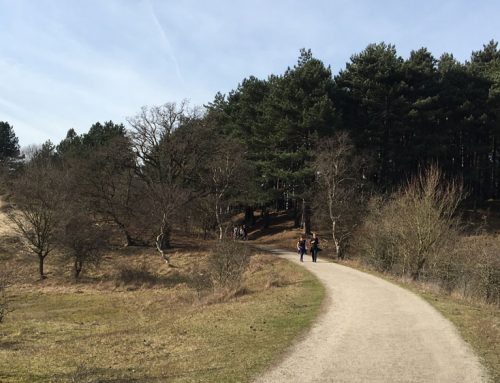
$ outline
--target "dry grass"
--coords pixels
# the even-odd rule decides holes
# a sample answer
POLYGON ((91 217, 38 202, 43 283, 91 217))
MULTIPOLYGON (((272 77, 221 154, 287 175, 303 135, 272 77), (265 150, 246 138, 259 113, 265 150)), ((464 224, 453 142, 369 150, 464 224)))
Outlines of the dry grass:
POLYGON ((178 243, 178 249, 172 256, 173 267, 167 267, 152 248, 128 248, 111 251, 106 255, 100 269, 84 269, 81 281, 75 283, 71 273, 71 264, 55 254, 47 258, 47 280, 37 280, 36 258, 23 253, 15 240, 9 248, 0 250, 0 265, 10 270, 9 298, 13 309, 0 327, 0 382, 11 382, 241 382, 248 381, 273 361, 316 316, 323 298, 323 290, 318 281, 300 267, 269 255, 253 254, 240 290, 215 294, 205 282, 203 273, 209 252, 201 250, 206 243, 178 243))

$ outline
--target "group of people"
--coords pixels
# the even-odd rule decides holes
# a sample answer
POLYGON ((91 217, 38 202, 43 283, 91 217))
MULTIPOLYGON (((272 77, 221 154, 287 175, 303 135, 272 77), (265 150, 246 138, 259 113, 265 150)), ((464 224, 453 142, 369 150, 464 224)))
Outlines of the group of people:
POLYGON ((233 239, 236 240, 247 240, 248 236, 248 230, 246 226, 247 225, 238 225, 233 227, 233 239))
MULTIPOLYGON (((317 261, 317 255, 320 249, 319 248, 319 239, 316 234, 317 233, 312 233, 312 237, 309 241, 310 245, 310 251, 312 258, 312 262, 316 263, 317 261)), ((297 243, 297 251, 300 257, 300 261, 303 262, 303 257, 307 252, 306 239, 302 236, 301 235, 297 243)))

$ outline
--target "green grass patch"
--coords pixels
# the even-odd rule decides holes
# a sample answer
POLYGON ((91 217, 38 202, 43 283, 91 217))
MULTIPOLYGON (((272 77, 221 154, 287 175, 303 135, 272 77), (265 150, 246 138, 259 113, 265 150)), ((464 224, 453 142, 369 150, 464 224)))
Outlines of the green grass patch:
POLYGON ((10 289, 10 297, 13 310, 0 327, 0 381, 5 383, 22 382, 93 382, 102 381, 153 382, 247 382, 277 358, 311 322, 319 312, 324 293, 322 286, 312 275, 297 265, 273 257, 257 255, 246 277, 246 294, 222 303, 208 304, 197 298, 197 292, 185 284, 158 288, 143 288, 133 291, 122 289, 110 291, 84 289, 80 291, 59 289, 10 289), (269 278, 279 278, 279 287, 269 287, 269 278))

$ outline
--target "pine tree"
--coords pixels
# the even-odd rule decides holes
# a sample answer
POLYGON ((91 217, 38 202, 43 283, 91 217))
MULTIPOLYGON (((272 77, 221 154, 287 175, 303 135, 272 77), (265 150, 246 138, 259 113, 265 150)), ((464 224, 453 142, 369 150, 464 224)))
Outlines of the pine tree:
POLYGON ((8 122, 4 122, 0 121, 0 161, 1 161, 18 156, 20 152, 19 147, 19 143, 12 126, 8 122))
POLYGON ((405 86, 403 79, 403 59, 397 55, 395 47, 384 43, 370 45, 361 53, 353 55, 350 62, 335 78, 336 88, 336 97, 342 117, 342 126, 348 130, 358 149, 370 151, 377 163, 375 178, 376 183, 383 188, 387 187, 398 182, 400 178, 399 160, 401 147, 401 138, 404 133, 403 116, 408 107, 403 91, 405 86))

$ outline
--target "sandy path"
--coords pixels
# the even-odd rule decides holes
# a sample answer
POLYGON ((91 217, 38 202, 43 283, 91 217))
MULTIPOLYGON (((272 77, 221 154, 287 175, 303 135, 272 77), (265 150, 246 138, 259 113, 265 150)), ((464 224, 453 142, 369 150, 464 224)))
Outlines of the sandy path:
MULTIPOLYGON (((314 265, 308 256, 303 266, 313 272, 326 287, 327 297, 326 307, 309 332, 290 349, 280 362, 258 378, 255 382, 350 382, 409 382, 470 383, 487 381, 486 373, 469 347, 460 337, 453 325, 422 299, 411 292, 378 278, 341 265, 319 261, 314 265)), ((297 255, 291 252, 274 250, 279 256, 298 262, 297 255)))
POLYGON ((12 222, 8 219, 7 215, 3 210, 5 204, 0 197, 0 236, 5 235, 9 235, 13 233, 13 226, 12 222))

